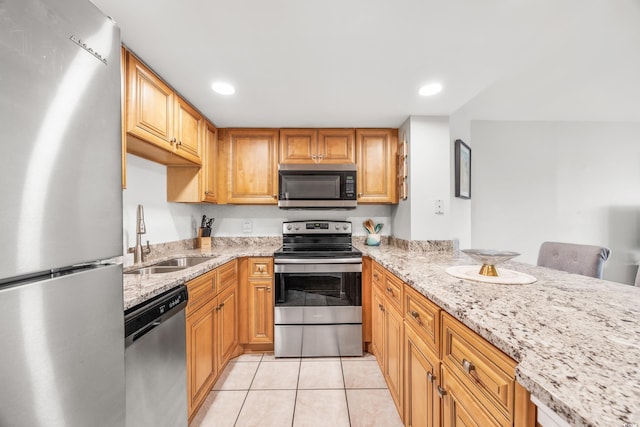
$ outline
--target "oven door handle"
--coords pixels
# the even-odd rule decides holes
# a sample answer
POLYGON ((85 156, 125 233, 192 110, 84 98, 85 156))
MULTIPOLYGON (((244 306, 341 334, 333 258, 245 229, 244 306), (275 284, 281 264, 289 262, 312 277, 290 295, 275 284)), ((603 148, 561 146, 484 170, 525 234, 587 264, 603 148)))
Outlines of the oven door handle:
POLYGON ((337 273, 362 272, 362 263, 317 263, 311 264, 307 263, 297 264, 290 263, 286 264, 274 264, 274 273, 337 273))
POLYGON ((356 257, 354 258, 288 258, 282 259, 274 258, 274 264, 340 264, 362 264, 362 258, 356 257))

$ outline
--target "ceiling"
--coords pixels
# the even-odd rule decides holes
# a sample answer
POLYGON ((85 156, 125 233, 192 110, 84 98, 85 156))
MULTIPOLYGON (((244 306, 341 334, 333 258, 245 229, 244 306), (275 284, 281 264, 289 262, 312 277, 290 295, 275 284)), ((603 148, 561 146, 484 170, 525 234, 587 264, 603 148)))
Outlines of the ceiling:
POLYGON ((398 127, 409 115, 451 115, 465 106, 472 118, 514 120, 571 120, 640 121, 640 0, 385 0, 264 0, 91 0, 122 27, 122 42, 219 127, 398 127), (214 80, 227 80, 237 88, 234 96, 220 96, 209 88, 214 80), (433 97, 420 97, 417 92, 423 84, 440 81, 445 89, 433 97))

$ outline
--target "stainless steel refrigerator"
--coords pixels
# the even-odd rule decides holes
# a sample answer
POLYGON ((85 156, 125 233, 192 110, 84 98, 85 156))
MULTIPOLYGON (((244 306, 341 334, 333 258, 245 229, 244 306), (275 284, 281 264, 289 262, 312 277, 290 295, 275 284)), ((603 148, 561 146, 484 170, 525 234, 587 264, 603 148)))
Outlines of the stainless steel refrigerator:
POLYGON ((2 141, 0 166, 0 427, 39 426, 84 427, 91 426, 124 427, 125 402, 122 267, 112 262, 122 251, 121 131, 120 100, 120 33, 116 25, 87 0, 1 0, 0 5, 0 137, 2 141))

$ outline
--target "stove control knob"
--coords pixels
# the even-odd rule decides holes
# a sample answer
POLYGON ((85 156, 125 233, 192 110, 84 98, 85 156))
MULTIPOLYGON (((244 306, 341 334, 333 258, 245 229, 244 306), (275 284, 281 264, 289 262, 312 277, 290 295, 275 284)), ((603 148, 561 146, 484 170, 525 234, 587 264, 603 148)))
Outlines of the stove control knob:
POLYGON ((288 224, 290 225, 286 225, 288 226, 286 227, 288 231, 291 231, 292 229, 292 225, 288 224))
POLYGON ((344 229, 342 230, 347 230, 348 228, 348 224, 343 224, 342 228, 344 229))
POLYGON ((338 230, 339 230, 340 227, 339 224, 335 224, 335 229, 338 230))
POLYGON ((300 229, 300 226, 299 225, 295 225, 294 227, 296 231, 300 229))

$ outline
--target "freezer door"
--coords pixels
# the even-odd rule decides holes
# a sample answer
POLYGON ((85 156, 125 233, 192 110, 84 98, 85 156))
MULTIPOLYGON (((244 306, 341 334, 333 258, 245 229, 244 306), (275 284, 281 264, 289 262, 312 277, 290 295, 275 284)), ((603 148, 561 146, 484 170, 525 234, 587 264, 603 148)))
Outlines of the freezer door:
POLYGON ((0 289, 0 376, 2 383, 0 390, 0 425, 15 427, 42 427, 46 426, 67 427, 125 427, 124 324, 122 286, 122 268, 118 264, 92 270, 0 289))
POLYGON ((8 278, 116 256, 122 253, 121 127, 120 108, 120 46, 119 29, 88 0, 23 0, 0 2, 0 61, 2 68, 0 75, 0 126, 4 151, 0 159, 0 181, 3 187, 0 202, 0 234, 2 241, 0 248, 0 282, 8 278))

